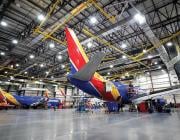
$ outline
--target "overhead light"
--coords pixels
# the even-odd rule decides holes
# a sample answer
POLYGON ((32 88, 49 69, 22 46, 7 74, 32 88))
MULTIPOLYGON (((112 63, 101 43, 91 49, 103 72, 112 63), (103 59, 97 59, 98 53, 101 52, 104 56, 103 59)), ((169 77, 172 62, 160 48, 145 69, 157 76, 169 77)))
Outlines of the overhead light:
POLYGON ((106 73, 109 75, 110 75, 110 72, 106 73))
POLYGON ((41 82, 42 82, 42 79, 38 80, 41 82))
POLYGON ((1 25, 5 27, 8 25, 5 21, 1 21, 1 25))
POLYGON ((44 64, 40 64, 41 69, 43 66, 44 68, 44 64))
POLYGON ((49 46, 50 48, 54 48, 55 46, 55 44, 54 43, 50 43, 49 46))
POLYGON ((11 65, 9 66, 12 68, 15 66, 11 65))
POLYGON ((45 72, 48 76, 49 72, 48 71, 45 72))
POLYGON ((92 47, 92 43, 90 42, 89 41, 87 45, 89 49, 90 48, 92 47))
POLYGON ((146 23, 144 22, 146 21, 145 16, 139 13, 137 13, 134 17, 135 20, 140 24, 146 23))
POLYGON ((148 75, 151 73, 147 72, 148 75))
POLYGON ((163 69, 160 71, 165 72, 165 70, 163 69))
POLYGON ((70 73, 68 72, 65 74, 68 75, 70 73))
POLYGON ((10 76, 10 80, 14 80, 14 77, 12 76, 10 76))
POLYGON ((91 23, 93 24, 97 23, 97 21, 96 17, 91 17, 90 20, 91 23))
POLYGON ((24 74, 27 74, 27 72, 24 72, 24 74))
POLYGON ((127 45, 123 43, 121 46, 122 49, 123 47, 123 49, 127 47, 127 45))
POLYGON ((154 62, 155 65, 159 64, 157 63, 159 62, 154 62))
POLYGON ((34 76, 30 77, 33 79, 34 79, 34 76))
POLYGON ((110 64, 110 68, 113 68, 115 66, 111 65, 110 64))
POLYGON ((36 57, 32 54, 30 55, 29 56, 30 59, 34 59, 36 57))
POLYGON ((163 67, 159 66, 157 67, 160 69, 163 67))
POLYGON ((18 42, 18 40, 14 39, 12 41, 13 44, 17 44, 18 42))
POLYGON ((19 67, 19 64, 16 64, 16 67, 19 67))
POLYGON ((59 55, 56 57, 60 60, 63 58, 61 57, 63 56, 59 55))
POLYGON ((124 54, 122 57, 123 59, 127 58, 124 54))
POLYGON ((174 45, 173 44, 172 42, 169 42, 165 45, 170 46, 174 45))
POLYGON ((148 58, 151 59, 152 57, 152 55, 148 55, 148 58))
POLYGON ((5 54, 5 52, 1 52, 0 55, 4 56, 5 54))
POLYGON ((40 16, 39 14, 37 18, 39 18, 37 19, 41 21, 45 19, 44 15, 40 14, 40 16))
POLYGON ((55 78, 53 77, 55 76, 51 76, 51 79, 55 78))
POLYGON ((143 49, 143 53, 146 53, 148 51, 145 49, 143 49))
POLYGON ((65 68, 65 64, 64 66, 62 63, 61 68, 65 68))
POLYGON ((122 79, 126 78, 124 77, 126 76, 122 76, 122 79))
POLYGON ((6 74, 9 72, 5 71, 5 75, 6 74))

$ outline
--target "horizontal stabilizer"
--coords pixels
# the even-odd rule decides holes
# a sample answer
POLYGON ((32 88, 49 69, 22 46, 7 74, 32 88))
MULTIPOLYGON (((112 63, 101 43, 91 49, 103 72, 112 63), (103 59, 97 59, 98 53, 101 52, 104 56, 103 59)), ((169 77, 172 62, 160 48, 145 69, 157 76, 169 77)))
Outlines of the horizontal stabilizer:
POLYGON ((97 70, 99 65, 104 57, 105 57, 105 53, 101 52, 100 52, 96 54, 95 54, 91 60, 82 67, 82 69, 75 73, 72 77, 73 78, 83 81, 89 81, 97 70))

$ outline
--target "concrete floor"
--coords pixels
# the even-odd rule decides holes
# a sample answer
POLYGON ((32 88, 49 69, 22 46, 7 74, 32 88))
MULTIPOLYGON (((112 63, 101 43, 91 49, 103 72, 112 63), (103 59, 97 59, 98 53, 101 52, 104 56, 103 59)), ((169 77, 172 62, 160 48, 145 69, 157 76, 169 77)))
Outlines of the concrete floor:
POLYGON ((54 112, 53 110, 10 110, 8 111, 0 111, 0 140, 178 140, 180 137, 180 112, 177 112, 169 114, 158 114, 156 113, 152 114, 134 113, 124 112, 119 114, 115 114, 93 113, 95 114, 87 113, 76 113, 72 110, 58 110, 54 112))

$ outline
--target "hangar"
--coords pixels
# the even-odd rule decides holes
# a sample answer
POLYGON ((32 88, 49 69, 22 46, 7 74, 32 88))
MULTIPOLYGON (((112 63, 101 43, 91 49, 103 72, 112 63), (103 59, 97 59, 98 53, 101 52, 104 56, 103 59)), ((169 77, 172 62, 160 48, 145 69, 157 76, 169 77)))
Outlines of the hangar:
POLYGON ((1 0, 0 3, 0 139, 5 140, 16 139, 21 140, 26 139, 30 140, 37 139, 49 140, 66 139, 80 140, 93 139, 160 139, 167 140, 172 139, 176 140, 180 136, 179 132, 180 128, 179 118, 180 96, 180 21, 180 0, 1 0))

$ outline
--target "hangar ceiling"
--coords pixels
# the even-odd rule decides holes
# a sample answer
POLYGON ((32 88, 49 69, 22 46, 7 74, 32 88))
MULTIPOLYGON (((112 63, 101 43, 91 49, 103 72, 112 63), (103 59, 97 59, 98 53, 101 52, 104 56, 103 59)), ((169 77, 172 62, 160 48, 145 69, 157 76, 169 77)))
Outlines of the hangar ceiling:
MULTIPOLYGON (((0 19, 1 23, 0 28, 0 49, 1 53, 0 58, 0 69, 1 77, 7 78, 14 77, 20 78, 41 79, 55 80, 59 81, 62 80, 69 70, 69 62, 66 50, 66 45, 64 33, 64 28, 67 26, 73 29, 76 33, 85 50, 89 57, 91 57, 99 51, 103 51, 106 52, 106 56, 98 70, 102 75, 107 76, 112 79, 126 79, 138 72, 144 72, 159 69, 167 69, 168 62, 179 55, 180 13, 180 0, 85 0, 11 0, 2 0, 0 3, 0 19)), ((177 75, 180 77, 179 68, 179 60, 176 61, 178 62, 169 69, 175 70, 177 75)))

